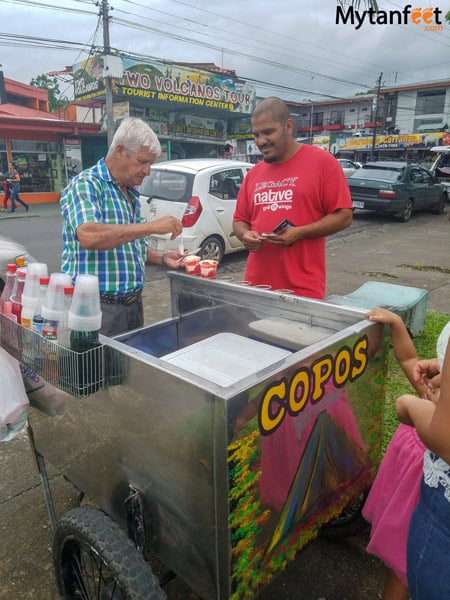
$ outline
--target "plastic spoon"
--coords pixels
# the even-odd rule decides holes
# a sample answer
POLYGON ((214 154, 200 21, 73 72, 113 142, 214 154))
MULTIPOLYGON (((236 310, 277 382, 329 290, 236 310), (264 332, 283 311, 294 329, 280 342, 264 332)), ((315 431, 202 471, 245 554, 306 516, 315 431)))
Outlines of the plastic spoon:
MULTIPOLYGON (((189 254, 193 255, 196 255, 201 249, 201 247, 198 248, 194 251, 189 254)), ((185 257, 183 256, 176 261, 178 263, 182 261, 185 257)))

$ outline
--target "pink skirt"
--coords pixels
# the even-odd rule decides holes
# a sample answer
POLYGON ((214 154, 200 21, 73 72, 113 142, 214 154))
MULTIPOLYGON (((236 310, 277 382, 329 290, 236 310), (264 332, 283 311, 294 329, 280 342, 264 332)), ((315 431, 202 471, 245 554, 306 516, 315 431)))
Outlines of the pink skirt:
POLYGON ((423 477, 423 458, 425 447, 419 438, 414 428, 406 425, 400 424, 393 436, 385 454, 362 512, 363 516, 371 525, 370 540, 366 551, 377 556, 392 570, 407 585, 406 568, 406 552, 408 532, 412 514, 418 501, 421 481, 423 477))

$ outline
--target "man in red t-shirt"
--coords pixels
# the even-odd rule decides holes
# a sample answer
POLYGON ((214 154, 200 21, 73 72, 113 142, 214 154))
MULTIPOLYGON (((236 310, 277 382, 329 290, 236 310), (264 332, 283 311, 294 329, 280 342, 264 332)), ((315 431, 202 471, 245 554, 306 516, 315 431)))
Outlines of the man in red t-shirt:
POLYGON ((234 218, 234 232, 249 252, 245 277, 252 285, 267 284, 274 289, 289 289, 298 295, 320 299, 324 299, 326 279, 325 254, 325 237, 351 226, 353 210, 348 184, 341 167, 333 156, 322 149, 296 142, 293 136, 293 122, 286 104, 278 98, 266 98, 257 105, 252 114, 252 129, 256 145, 262 154, 263 161, 254 166, 246 176, 239 192, 234 218), (273 230, 286 219, 289 223, 274 234, 273 230))

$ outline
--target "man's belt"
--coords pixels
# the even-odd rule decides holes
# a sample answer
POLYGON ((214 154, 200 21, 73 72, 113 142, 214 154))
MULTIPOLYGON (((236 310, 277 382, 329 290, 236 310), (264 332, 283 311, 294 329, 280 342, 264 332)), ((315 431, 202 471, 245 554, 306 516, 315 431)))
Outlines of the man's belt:
POLYGON ((137 291, 125 294, 118 294, 110 292, 100 292, 100 302, 108 304, 119 304, 128 305, 132 304, 138 300, 142 294, 142 290, 137 290, 137 291))

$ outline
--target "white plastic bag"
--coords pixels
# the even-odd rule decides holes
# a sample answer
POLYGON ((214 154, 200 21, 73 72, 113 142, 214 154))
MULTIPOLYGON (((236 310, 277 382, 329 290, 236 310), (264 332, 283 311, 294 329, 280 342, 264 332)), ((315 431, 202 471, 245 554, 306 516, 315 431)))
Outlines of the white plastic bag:
POLYGON ((25 390, 20 369, 19 362, 11 356, 4 350, 0 347, 0 441, 8 441, 14 438, 22 429, 26 423, 28 416, 29 402, 25 390))

